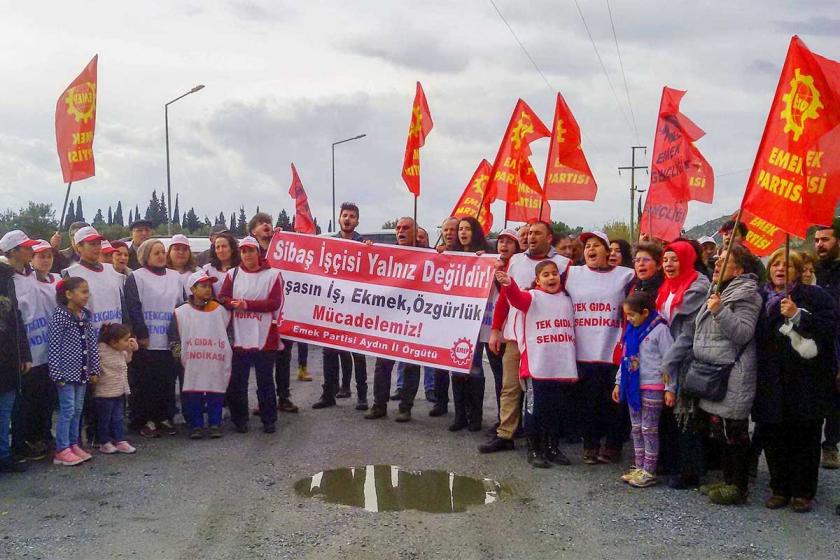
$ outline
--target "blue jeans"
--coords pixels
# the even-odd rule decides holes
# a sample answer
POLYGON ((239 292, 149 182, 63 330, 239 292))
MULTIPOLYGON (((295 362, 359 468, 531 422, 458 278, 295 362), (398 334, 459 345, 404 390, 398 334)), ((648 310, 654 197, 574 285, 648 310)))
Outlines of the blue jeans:
MULTIPOLYGON (((430 367, 423 367, 423 380, 424 390, 426 393, 434 391, 434 375, 435 369, 430 367)), ((405 363, 400 362, 397 366, 397 380, 396 382, 397 390, 401 390, 403 385, 403 372, 406 366, 405 363)))
POLYGON ((0 459, 5 459, 11 455, 10 446, 10 431, 11 421, 16 395, 16 391, 12 390, 4 393, 0 393, 0 459))
POLYGON ((85 392, 87 387, 84 383, 65 382, 67 383, 56 383, 59 402, 59 411, 56 426, 56 451, 62 451, 70 446, 79 444, 80 421, 83 409, 85 392))
POLYGON ((225 395, 221 393, 186 392, 182 394, 182 405, 189 418, 189 425, 191 429, 204 428, 204 413, 206 408, 208 425, 211 427, 221 427, 224 399, 225 395))
POLYGON ((95 398, 95 403, 97 423, 97 437, 98 443, 103 444, 109 442, 115 444, 125 440, 124 433, 124 406, 125 396, 118 397, 101 397, 95 398))

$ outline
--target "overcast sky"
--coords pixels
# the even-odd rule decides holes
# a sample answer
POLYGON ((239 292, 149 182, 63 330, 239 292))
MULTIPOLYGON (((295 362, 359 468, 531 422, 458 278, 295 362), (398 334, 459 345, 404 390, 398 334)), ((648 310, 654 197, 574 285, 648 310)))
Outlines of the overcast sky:
MULTIPOLYGON (((594 203, 554 203, 553 219, 587 227, 629 217, 629 175, 618 175, 617 166, 629 165, 631 144, 651 146, 662 85, 688 90, 681 109, 708 133, 697 144, 717 173, 714 205, 691 203, 687 227, 735 210, 740 201, 791 35, 798 33, 813 51, 840 60, 840 21, 834 1, 675 2, 610 0, 629 93, 629 105, 605 1, 578 0, 613 87, 602 69, 573 0, 495 0, 498 6, 546 76, 551 89, 533 67, 488 0, 427 1, 213 1, 29 3, 1 0, 0 56, 0 206, 18 208, 31 199, 60 207, 64 192, 54 138, 54 108, 58 96, 97 52, 99 56, 98 120, 94 146, 97 176, 73 185, 73 196, 81 194, 87 218, 121 199, 125 209, 146 206, 151 190, 166 187, 163 104, 201 82, 207 88, 169 107, 173 199, 180 192, 181 210, 194 206, 200 217, 239 210, 291 211, 289 163, 296 163, 316 218, 325 230, 331 215, 331 142, 364 133, 366 138, 336 147, 336 199, 356 201, 361 208, 362 229, 378 229, 385 220, 412 213, 412 199, 399 176, 416 80, 422 81, 435 125, 423 149, 419 222, 431 227, 448 214, 482 157, 492 161, 517 97, 526 100, 550 128, 556 91, 562 92, 584 132, 583 147, 600 188, 594 203)), ((535 168, 544 170, 548 139, 533 143, 535 168)), ((497 203, 495 230, 501 226, 505 210, 497 203)))

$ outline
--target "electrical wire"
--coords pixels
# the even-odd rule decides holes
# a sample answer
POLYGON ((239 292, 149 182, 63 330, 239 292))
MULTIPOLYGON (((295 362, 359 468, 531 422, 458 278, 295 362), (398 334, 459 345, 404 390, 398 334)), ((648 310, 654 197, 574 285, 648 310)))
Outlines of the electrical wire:
POLYGON ((606 4, 608 12, 618 58, 620 68, 623 80, 625 92, 634 130, 636 135, 637 143, 641 143, 639 138, 639 134, 632 103, 631 101, 627 79, 623 64, 613 18, 610 5, 609 0, 606 0, 606 4))

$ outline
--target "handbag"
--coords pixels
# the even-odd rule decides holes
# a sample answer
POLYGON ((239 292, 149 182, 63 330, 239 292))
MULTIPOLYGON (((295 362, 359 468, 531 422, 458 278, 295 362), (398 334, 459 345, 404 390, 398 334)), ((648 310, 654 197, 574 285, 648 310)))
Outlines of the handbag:
POLYGON ((686 373, 681 390, 682 394, 689 397, 707 400, 713 402, 723 401, 727 392, 729 379, 732 369, 746 349, 747 344, 740 349, 733 362, 722 364, 711 363, 696 359, 692 360, 686 373))

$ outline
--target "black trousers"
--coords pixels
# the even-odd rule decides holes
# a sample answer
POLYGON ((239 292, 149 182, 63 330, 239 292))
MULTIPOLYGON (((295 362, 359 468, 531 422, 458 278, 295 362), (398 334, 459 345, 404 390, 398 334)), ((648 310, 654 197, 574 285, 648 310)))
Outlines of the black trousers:
POLYGON ((813 499, 817 489, 821 452, 822 421, 818 420, 804 421, 789 421, 778 424, 761 423, 760 427, 765 454, 770 473, 770 486, 774 494, 780 496, 813 499))
POLYGON ((524 412, 524 424, 526 435, 530 437, 537 437, 546 436, 554 438, 559 436, 561 421, 561 412, 565 407, 565 401, 567 394, 566 387, 569 383, 552 380, 542 380, 529 378, 526 385, 524 412))
POLYGON ((177 363, 169 350, 157 350, 139 349, 133 356, 129 371, 129 380, 131 391, 129 398, 130 408, 130 419, 132 428, 138 429, 148 421, 159 422, 172 419, 176 404, 176 398, 175 394, 178 371, 177 363))
POLYGON ((724 481, 728 484, 737 486, 743 494, 748 494, 750 461, 749 419, 727 419, 712 415, 708 415, 710 440, 722 443, 721 458, 724 481))
POLYGON ((578 362, 579 381, 578 386, 580 401, 580 418, 583 431, 584 449, 599 449, 603 438, 605 438, 605 447, 620 451, 623 445, 624 435, 622 417, 622 407, 618 404, 613 402, 611 396, 614 385, 617 367, 611 364, 578 362))
POLYGON ((321 399, 330 402, 335 402, 335 395, 339 388, 339 368, 342 375, 341 386, 349 390, 352 371, 355 366, 355 373, 357 397, 360 402, 367 402, 367 389, 366 361, 364 355, 339 350, 327 347, 322 348, 324 381, 321 399))
POLYGON ((21 391, 15 402, 12 418, 12 440, 15 451, 19 453, 24 450, 26 442, 34 443, 39 442, 48 443, 52 438, 51 429, 53 412, 57 405, 57 395, 54 382, 49 378, 49 368, 47 363, 33 368, 27 373, 21 376, 21 391))
POLYGON ((290 397, 290 384, 292 347, 293 341, 282 339, 283 350, 275 352, 276 356, 274 372, 277 400, 288 400, 290 397))
MULTIPOLYGON (((396 362, 392 360, 378 357, 375 362, 373 391, 374 401, 373 407, 385 411, 390 397, 391 379, 392 371, 396 362)), ((403 376, 403 384, 399 408, 400 412, 410 412, 413 407, 414 400, 419 387, 420 375, 420 366, 415 364, 406 364, 403 376)))
POLYGON ((434 369, 434 393, 436 400, 435 405, 441 407, 447 407, 449 402, 450 378, 450 372, 442 369, 434 369))
POLYGON ((231 415, 231 420, 238 426, 246 426, 249 418, 248 397, 250 370, 254 366, 257 388, 257 396, 261 419, 264 425, 274 424, 277 419, 277 402, 275 396, 275 388, 272 376, 276 355, 276 351, 247 351, 235 349, 233 353, 231 377, 227 392, 227 401, 231 415))

